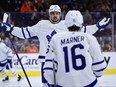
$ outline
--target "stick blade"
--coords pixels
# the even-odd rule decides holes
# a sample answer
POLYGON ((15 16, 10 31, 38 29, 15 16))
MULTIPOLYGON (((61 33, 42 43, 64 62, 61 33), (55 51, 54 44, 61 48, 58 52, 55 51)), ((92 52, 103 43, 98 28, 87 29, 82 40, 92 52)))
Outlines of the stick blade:
POLYGON ((6 13, 4 13, 3 18, 3 23, 6 22, 7 22, 8 16, 8 14, 6 13))

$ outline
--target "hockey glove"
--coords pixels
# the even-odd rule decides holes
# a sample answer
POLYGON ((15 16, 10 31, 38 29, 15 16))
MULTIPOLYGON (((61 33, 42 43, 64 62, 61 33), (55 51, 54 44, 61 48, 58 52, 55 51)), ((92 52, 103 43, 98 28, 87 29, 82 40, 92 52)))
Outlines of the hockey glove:
POLYGON ((101 30, 108 26, 111 22, 111 19, 109 18, 103 17, 105 18, 103 18, 96 23, 96 27, 97 26, 99 30, 101 30))
POLYGON ((0 26, 3 32, 5 33, 7 31, 11 33, 13 30, 13 28, 14 26, 7 23, 2 23, 0 26))

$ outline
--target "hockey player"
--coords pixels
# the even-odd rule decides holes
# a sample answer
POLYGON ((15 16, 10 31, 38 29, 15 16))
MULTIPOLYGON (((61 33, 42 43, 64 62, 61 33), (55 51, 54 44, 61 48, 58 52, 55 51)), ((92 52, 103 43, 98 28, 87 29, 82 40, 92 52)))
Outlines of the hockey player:
POLYGON ((48 87, 98 87, 97 81, 97 77, 103 76, 102 75, 106 67, 106 63, 101 53, 100 47, 95 37, 86 33, 81 32, 82 22, 83 24, 83 18, 80 12, 75 10, 72 10, 68 12, 66 16, 65 21, 67 27, 70 32, 67 32, 59 33, 53 36, 50 43, 49 48, 46 55, 46 59, 43 70, 44 70, 44 76, 47 81, 49 86, 48 87), (53 67, 53 61, 55 65, 55 68, 53 67), (56 79, 55 80, 54 77, 54 73, 55 71, 55 75, 56 79), (54 85, 54 79, 56 82, 54 85), (93 43, 94 41, 94 45, 93 43), (56 86, 55 85, 56 83, 56 86))
MULTIPOLYGON (((45 59, 45 57, 47 45, 50 41, 51 37, 55 34, 60 32, 64 32, 68 31, 64 23, 64 20, 60 20, 61 14, 61 10, 59 6, 57 5, 51 5, 49 9, 49 20, 42 20, 38 22, 38 23, 33 26, 23 27, 22 28, 18 27, 12 25, 7 23, 3 23, 3 26, 1 26, 3 31, 5 32, 8 31, 13 35, 23 39, 30 38, 34 36, 37 36, 39 38, 40 44, 39 57, 39 61, 42 62, 42 66, 43 66, 45 59)), ((81 26, 83 27, 79 30, 82 32, 86 33, 93 34, 98 31, 104 28, 110 23, 110 19, 106 20, 107 19, 103 19, 99 21, 95 24, 90 26, 81 26)), ((44 80, 42 77, 42 81, 44 84, 44 80)))
POLYGON ((4 79, 2 81, 4 82, 9 81, 9 77, 7 75, 5 71, 5 69, 9 70, 13 75, 17 77, 17 81, 19 81, 23 78, 19 75, 18 75, 16 71, 12 70, 12 59, 13 55, 12 50, 8 47, 2 42, 1 37, 0 40, 0 73, 3 75, 4 79))

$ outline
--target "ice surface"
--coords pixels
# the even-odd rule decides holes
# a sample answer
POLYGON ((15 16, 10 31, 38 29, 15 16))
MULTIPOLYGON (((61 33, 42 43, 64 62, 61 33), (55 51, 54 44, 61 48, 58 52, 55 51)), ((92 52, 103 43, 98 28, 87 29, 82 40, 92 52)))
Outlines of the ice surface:
MULTIPOLYGON (((0 78, 0 87, 30 87, 28 83, 26 78, 24 76, 23 79, 19 82, 17 82, 17 78, 13 77, 11 77, 9 81, 10 82, 2 82, 2 78, 0 78)), ((32 87, 42 87, 41 78, 42 77, 28 77, 32 87)))
MULTIPOLYGON (((28 84, 27 80, 25 80, 27 79, 23 77, 23 79, 19 82, 16 81, 18 80, 14 77, 11 77, 9 82, 4 82, 6 83, 2 82, 2 78, 0 78, 0 87, 30 87, 28 84)), ((99 82, 101 87, 116 87, 116 74, 114 75, 104 75, 98 79, 99 82)), ((29 77, 30 82, 32 86, 33 87, 42 87, 41 78, 42 77, 29 77)))

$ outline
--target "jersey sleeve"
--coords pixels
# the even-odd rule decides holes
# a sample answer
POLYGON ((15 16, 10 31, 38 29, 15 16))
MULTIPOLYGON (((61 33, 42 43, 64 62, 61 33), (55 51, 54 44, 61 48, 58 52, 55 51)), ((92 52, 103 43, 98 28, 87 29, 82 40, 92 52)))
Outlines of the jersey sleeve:
POLYGON ((3 43, 2 44, 2 49, 4 53, 5 54, 9 57, 12 57, 13 55, 13 53, 11 49, 3 43))
POLYGON ((105 71, 106 67, 106 63, 101 52, 100 45, 99 46, 98 42, 94 36, 93 38, 92 36, 91 41, 89 41, 90 46, 89 51, 92 57, 93 63, 92 62, 92 67, 93 73, 94 73, 96 77, 98 77, 102 76, 104 71, 105 71), (93 42, 94 42, 94 43, 93 44, 93 42))
POLYGON ((83 26, 82 31, 82 32, 87 33, 92 35, 93 34, 94 34, 99 30, 97 26, 96 27, 96 23, 95 25, 83 26))
POLYGON ((52 45, 52 41, 51 40, 49 47, 48 45, 48 50, 46 54, 46 58, 43 70, 44 70, 44 76, 47 81, 49 85, 53 85, 54 83, 54 75, 57 70, 57 63, 55 53, 52 45))
POLYGON ((12 32, 11 31, 12 35, 13 35, 18 37, 22 39, 30 38, 34 36, 36 36, 36 32, 38 32, 39 28, 40 30, 41 24, 38 22, 38 23, 32 26, 24 27, 20 27, 22 28, 14 26, 12 32))
POLYGON ((14 54, 13 55, 13 51, 8 47, 7 48, 7 53, 8 57, 11 57, 12 58, 14 54))

